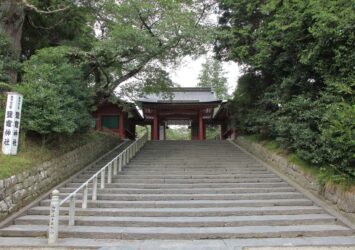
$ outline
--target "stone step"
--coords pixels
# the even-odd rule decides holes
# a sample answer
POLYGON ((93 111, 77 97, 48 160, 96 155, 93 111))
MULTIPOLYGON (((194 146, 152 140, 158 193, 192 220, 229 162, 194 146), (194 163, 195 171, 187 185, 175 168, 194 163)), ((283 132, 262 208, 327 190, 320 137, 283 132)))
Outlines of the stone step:
MULTIPOLYGON (((249 170, 251 169, 237 170, 231 170, 227 168, 225 169, 220 169, 208 171, 198 170, 191 170, 187 169, 177 170, 170 169, 172 170, 165 170, 161 171, 153 169, 149 170, 134 169, 129 166, 129 167, 124 168, 124 170, 118 174, 125 175, 144 175, 142 176, 149 175, 170 175, 168 176, 175 175, 207 175, 234 174, 262 174, 271 173, 268 171, 263 169, 249 170)), ((92 175, 96 173, 99 169, 99 168, 95 169, 90 169, 86 171, 85 170, 85 174, 90 174, 92 175)))
MULTIPOLYGON (((190 217, 213 216, 241 216, 264 215, 285 215, 308 214, 320 214, 325 212, 322 209, 316 206, 281 206, 277 207, 273 206, 274 207, 249 207, 205 208, 131 208, 90 208, 84 209, 80 208, 76 209, 76 215, 81 216, 123 216, 146 217, 172 217, 181 216, 190 217)), ((49 215, 49 207, 37 206, 28 210, 28 215, 49 215)), ((68 207, 61 207, 60 212, 61 215, 68 215, 68 207)))
MULTIPOLYGON (((97 198, 99 200, 107 200, 130 201, 149 201, 172 200, 238 200, 271 199, 295 199, 304 198, 304 196, 297 192, 281 192, 259 193, 235 194, 102 194, 98 191, 97 198)), ((63 199, 71 193, 61 193, 59 198, 63 199)), ((77 198, 81 198, 82 194, 78 193, 76 196, 77 198)), ((88 195, 91 197, 91 194, 88 195)))
MULTIPOLYGON (((89 184, 88 208, 82 209, 82 190, 76 196, 76 225, 68 227, 68 201, 60 207, 60 224, 59 237, 65 238, 101 241, 109 239, 139 240, 150 239, 175 239, 182 240, 247 238, 249 242, 253 238, 308 237, 328 238, 330 236, 343 236, 352 235, 353 231, 347 227, 339 224, 334 216, 328 214, 322 209, 249 155, 234 147, 228 142, 215 141, 193 142, 161 142, 151 141, 124 167, 122 172, 112 178, 112 184, 105 184, 105 189, 100 189, 100 176, 99 176, 97 201, 91 201, 92 183, 89 184)), ((0 229, 0 235, 12 237, 45 237, 48 229, 50 201, 48 196, 15 220, 13 225, 0 229)), ((117 150, 77 176, 60 189, 60 199, 64 198, 104 166, 120 152, 117 150)))
MULTIPOLYGON (((313 202, 307 199, 293 199, 273 200, 268 200, 192 200, 170 201, 124 201, 106 200, 94 201, 88 200, 88 207, 93 208, 159 208, 206 208, 239 207, 261 207, 284 206, 312 206, 313 202)), ((40 206, 50 206, 50 199, 47 199, 40 202, 40 206)), ((81 206, 82 200, 76 199, 76 205, 79 209, 81 206)), ((63 207, 68 207, 68 202, 63 204, 63 207)))
POLYGON ((223 167, 246 167, 250 165, 257 166, 255 162, 249 161, 251 162, 232 161, 228 162, 218 161, 214 161, 206 159, 197 161, 193 161, 171 160, 167 160, 153 161, 155 160, 148 161, 144 161, 135 159, 131 159, 129 163, 132 165, 146 167, 152 167, 160 165, 165 166, 169 166, 176 167, 180 166, 199 167, 217 167, 221 165, 220 163, 223 162, 223 167))
MULTIPOLYGON (((228 174, 214 175, 147 175, 130 175, 122 174, 112 175, 112 179, 132 179, 136 180, 145 179, 154 179, 158 180, 173 179, 177 180, 182 179, 205 179, 203 180, 210 179, 230 179, 251 178, 276 178, 278 177, 274 174, 269 173, 265 174, 232 174, 226 175, 228 174)), ((93 176, 90 174, 83 173, 77 177, 87 179, 93 176)))
POLYGON ((202 162, 207 159, 214 162, 234 162, 232 161, 241 162, 251 162, 256 163, 255 159, 248 156, 244 156, 246 157, 235 155, 219 154, 216 152, 207 152, 203 154, 195 152, 189 153, 179 153, 179 155, 176 151, 168 154, 153 153, 144 155, 143 153, 140 153, 135 156, 133 160, 141 162, 146 162, 148 163, 152 161, 157 161, 162 162, 166 161, 168 162, 172 161, 189 162, 202 162))
MULTIPOLYGON (((315 225, 275 226, 252 226, 230 227, 181 227, 177 228, 173 227, 106 227, 84 226, 77 226, 73 227, 67 226, 60 226, 59 237, 64 238, 114 239, 138 240, 147 239, 207 239, 248 238, 273 237, 271 238, 290 237, 343 236, 352 234, 351 230, 343 226, 330 224, 331 225, 315 225)), ((34 225, 13 225, 0 230, 0 236, 25 237, 46 237, 48 226, 34 225)))
POLYGON ((186 165, 180 164, 173 165, 171 164, 161 164, 157 163, 156 165, 141 165, 130 163, 129 164, 124 166, 125 169, 129 170, 152 171, 150 170, 159 171, 163 170, 166 171, 196 171, 201 172, 206 171, 210 172, 217 171, 249 171, 253 172, 254 171, 266 170, 266 168, 259 166, 236 165, 236 164, 228 166, 223 165, 223 166, 217 164, 211 165, 197 164, 191 165, 193 164, 184 164, 186 165))
MULTIPOLYGON (((256 193, 279 192, 292 192, 296 190, 291 187, 287 187, 275 188, 277 187, 268 188, 262 187, 264 188, 217 188, 189 189, 150 189, 146 188, 142 189, 136 188, 117 188, 109 187, 111 188, 99 189, 98 193, 100 194, 235 194, 256 193)), ((75 191, 75 188, 63 187, 58 190, 62 193, 70 193, 75 191)), ((89 192, 92 192, 92 188, 89 188, 89 192)))
MULTIPOLYGON (((145 184, 143 183, 127 182, 123 184, 121 183, 116 183, 106 184, 106 188, 139 188, 158 189, 180 188, 178 189, 188 188, 190 189, 201 188, 254 188, 252 187, 259 188, 269 188, 276 187, 274 188, 285 187, 289 187, 288 183, 283 182, 279 182, 253 183, 203 183, 181 184, 176 184, 162 183, 158 184, 150 183, 145 184)), ((73 187, 77 188, 81 186, 82 182, 74 182, 67 183, 64 187, 73 187)), ((89 187, 92 187, 92 183, 90 181, 89 187)))
MULTIPOLYGON (((268 183, 281 182, 283 181, 279 178, 242 178, 238 179, 234 178, 226 179, 146 179, 142 178, 138 179, 127 179, 123 178, 121 179, 117 178, 113 178, 112 181, 114 183, 132 183, 132 180, 134 180, 138 183, 148 183, 159 184, 163 183, 178 184, 191 184, 198 183, 196 184, 209 183, 223 183, 221 184, 228 183, 268 183)), ((76 177, 73 181, 76 182, 83 183, 89 178, 80 178, 76 177)))
MULTIPOLYGON (((145 165, 146 166, 140 165, 134 165, 130 163, 130 164, 124 166, 125 171, 126 170, 139 171, 152 171, 150 170, 159 171, 183 171, 190 172, 188 171, 201 172, 228 171, 234 172, 235 171, 239 172, 240 171, 248 171, 253 172, 255 171, 266 170, 266 168, 259 166, 245 166, 235 165, 227 167, 226 166, 216 165, 208 166, 201 164, 203 165, 194 165, 194 166, 186 164, 187 165, 173 165, 165 164, 167 165, 162 164, 149 166, 145 165)), ((99 169, 101 168, 96 168, 99 169)))
MULTIPOLYGON (((273 215, 251 216, 235 216, 213 217, 108 217, 86 216, 77 216, 75 220, 75 226, 81 226, 124 227, 230 227, 253 226, 276 226, 299 225, 315 225, 335 223, 335 218, 326 214, 306 214, 304 215, 273 215)), ((42 215, 26 215, 15 220, 15 225, 48 225, 48 216, 42 215)), ((60 225, 68 225, 68 216, 60 216, 60 225)))

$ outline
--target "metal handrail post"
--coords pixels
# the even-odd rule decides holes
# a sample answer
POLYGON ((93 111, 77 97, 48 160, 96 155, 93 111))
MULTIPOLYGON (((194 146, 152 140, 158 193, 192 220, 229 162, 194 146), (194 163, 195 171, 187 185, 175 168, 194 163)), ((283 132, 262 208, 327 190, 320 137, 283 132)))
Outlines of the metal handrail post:
POLYGON ((116 157, 113 161, 113 174, 114 176, 117 175, 118 165, 117 167, 118 163, 118 157, 116 157))
POLYGON ((100 188, 103 189, 105 188, 105 170, 104 168, 101 172, 101 183, 100 188))
POLYGON ((96 175, 93 180, 93 184, 92 195, 92 200, 95 201, 97 200, 97 189, 98 179, 97 175, 96 175))
POLYGON ((121 172, 122 170, 122 154, 119 155, 118 167, 118 171, 121 172))
POLYGON ((88 192, 88 184, 86 184, 83 190, 82 204, 82 208, 85 209, 87 208, 88 192))
POLYGON ((108 166, 107 182, 109 185, 112 181, 112 161, 108 166))

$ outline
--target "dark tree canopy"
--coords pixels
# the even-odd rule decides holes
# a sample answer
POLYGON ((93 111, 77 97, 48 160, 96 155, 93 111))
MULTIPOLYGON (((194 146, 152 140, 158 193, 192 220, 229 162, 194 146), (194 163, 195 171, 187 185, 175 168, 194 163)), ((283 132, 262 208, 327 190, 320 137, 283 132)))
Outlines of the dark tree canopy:
POLYGON ((239 81, 239 86, 235 94, 234 105, 238 128, 245 133, 255 133, 278 140, 284 147, 297 153, 301 158, 318 165, 330 165, 354 174, 355 157, 353 143, 355 139, 354 129, 355 95, 355 48, 355 14, 353 2, 344 0, 334 1, 313 1, 309 0, 287 1, 274 0, 270 1, 256 0, 220 0, 220 35, 215 47, 216 52, 220 58, 234 60, 244 65, 247 73, 239 81))

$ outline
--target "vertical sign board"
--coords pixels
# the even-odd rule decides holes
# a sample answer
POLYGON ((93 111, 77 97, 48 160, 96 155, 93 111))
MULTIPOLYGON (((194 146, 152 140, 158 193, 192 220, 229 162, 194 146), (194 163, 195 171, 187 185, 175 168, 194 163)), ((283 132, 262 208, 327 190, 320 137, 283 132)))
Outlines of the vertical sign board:
POLYGON ((20 122, 21 114, 22 102, 23 96, 15 92, 9 92, 7 98, 7 102, 4 123, 2 149, 3 154, 10 155, 16 155, 18 147, 19 141, 20 122))

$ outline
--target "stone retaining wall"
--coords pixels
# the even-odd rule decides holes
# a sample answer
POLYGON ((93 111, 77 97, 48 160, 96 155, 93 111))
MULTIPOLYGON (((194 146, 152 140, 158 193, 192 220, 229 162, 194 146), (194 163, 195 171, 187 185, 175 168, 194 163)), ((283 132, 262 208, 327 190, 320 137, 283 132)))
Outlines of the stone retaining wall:
POLYGON ((269 150, 261 144, 249 141, 242 137, 238 137, 235 141, 239 145, 262 160, 275 167, 279 170, 284 174, 290 177, 302 186, 310 190, 315 191, 337 206, 341 211, 348 213, 351 217, 355 217, 355 187, 349 188, 351 189, 345 191, 340 187, 332 184, 328 184, 321 188, 318 184, 314 176, 302 170, 300 166, 288 161, 285 157, 269 150))
POLYGON ((12 176, 6 179, 0 180, 0 221, 9 215, 26 205, 58 184, 68 178, 99 157, 113 148, 121 142, 117 137, 109 136, 105 136, 100 139, 82 146, 55 159, 45 162, 38 166, 25 171, 20 174, 12 176))

